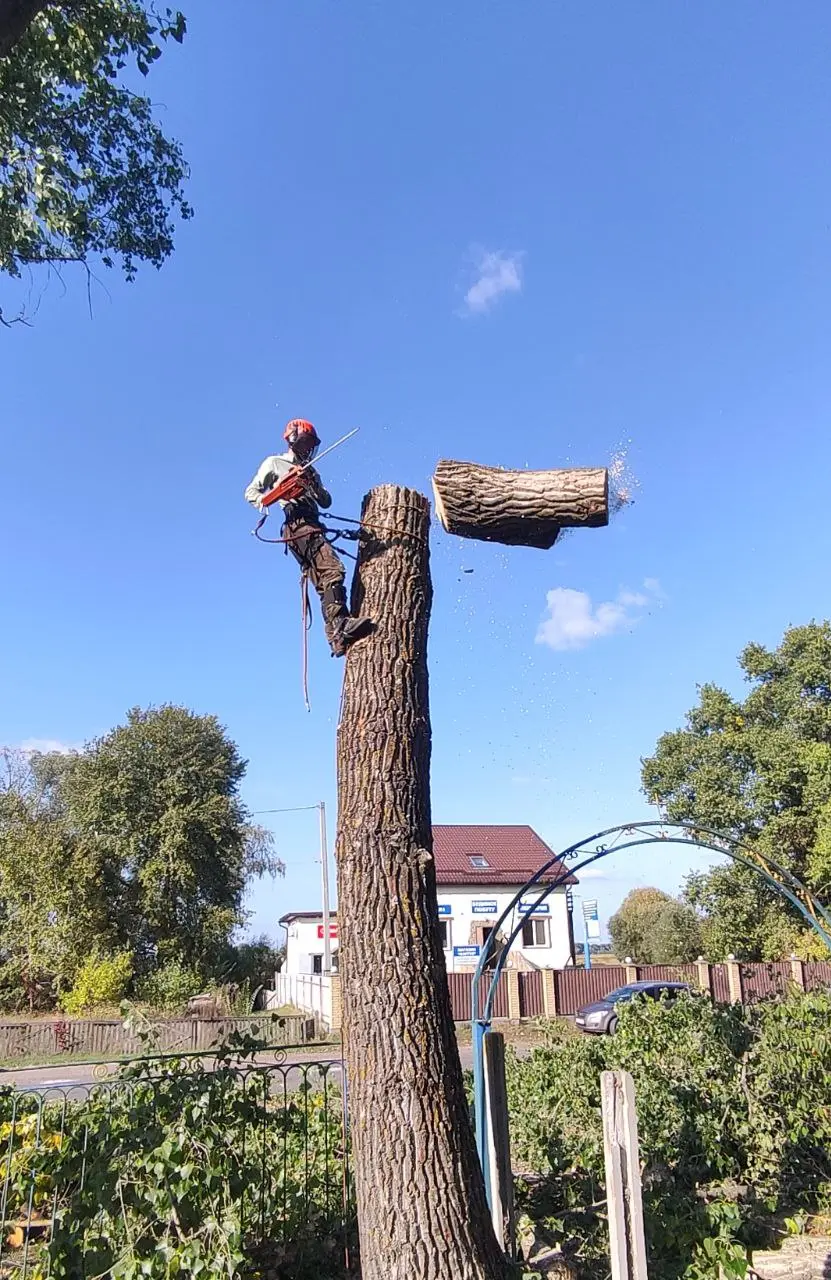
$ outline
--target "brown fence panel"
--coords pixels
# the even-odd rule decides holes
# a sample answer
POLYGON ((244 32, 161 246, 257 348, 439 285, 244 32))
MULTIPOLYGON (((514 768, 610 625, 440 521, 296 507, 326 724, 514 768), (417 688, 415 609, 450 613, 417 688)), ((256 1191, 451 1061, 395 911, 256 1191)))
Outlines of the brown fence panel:
POLYGON ((637 967, 638 981, 670 981, 687 982, 697 987, 697 967, 693 964, 680 964, 675 966, 667 965, 646 965, 637 967))
POLYGON ((793 982, 790 962, 773 962, 771 963, 753 963, 741 965, 743 1000, 749 1004, 760 999, 784 993, 793 982))
POLYGON ((713 998, 716 1003, 730 1003, 731 1001, 727 969, 726 965, 722 964, 713 964, 711 967, 711 978, 713 998))
POLYGON ((541 971, 534 972, 522 972, 518 973, 520 1013, 520 1017, 535 1017, 542 1016, 544 1012, 543 987, 543 975, 541 971))
MULTIPOLYGON (((471 972, 448 974, 453 1019, 457 1022, 469 1021, 471 1017, 472 986, 473 976, 471 972)), ((500 976, 493 1003, 492 1015, 493 1019, 507 1019, 509 1015, 507 980, 504 971, 500 976)), ((479 997, 479 1014, 482 1015, 492 975, 486 974, 481 979, 479 997)))
POLYGON ((589 970, 578 968, 571 968, 555 971, 556 1007, 561 1014, 573 1014, 582 1006, 590 1002, 601 998, 613 990, 626 983, 626 966, 598 966, 589 970))
POLYGON ((804 966, 806 989, 810 991, 815 990, 820 990, 831 987, 831 961, 807 961, 804 966))

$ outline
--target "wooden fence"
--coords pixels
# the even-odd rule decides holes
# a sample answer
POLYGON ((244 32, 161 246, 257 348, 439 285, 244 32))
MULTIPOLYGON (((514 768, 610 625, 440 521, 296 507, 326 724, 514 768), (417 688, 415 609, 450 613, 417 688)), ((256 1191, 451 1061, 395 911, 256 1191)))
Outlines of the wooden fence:
MULTIPOLYGON (((0 1059, 46 1058, 63 1054, 87 1057, 124 1057, 144 1053, 147 1047, 118 1020, 66 1019, 0 1022, 0 1059)), ((242 1018, 187 1018, 164 1020, 153 1023, 154 1052, 196 1052, 210 1049, 223 1041, 234 1031, 255 1035, 271 1044, 295 1044, 314 1039, 313 1023, 301 1015, 272 1017, 266 1013, 242 1018)))
MULTIPOLYGON (((521 1018, 571 1016, 582 1006, 601 998, 616 988, 635 981, 681 981, 709 993, 717 1003, 747 1003, 795 988, 805 990, 831 989, 831 962, 807 962, 789 960, 769 963, 743 963, 728 961, 722 964, 694 963, 676 966, 658 965, 651 966, 629 965, 597 966, 588 971, 581 968, 527 971, 504 970, 500 978, 492 1014, 495 1018, 517 1020, 521 1018)), ((457 1022, 470 1019, 472 972, 448 974, 454 1018, 457 1022)), ((482 979, 480 1005, 487 991, 487 979, 482 979)))

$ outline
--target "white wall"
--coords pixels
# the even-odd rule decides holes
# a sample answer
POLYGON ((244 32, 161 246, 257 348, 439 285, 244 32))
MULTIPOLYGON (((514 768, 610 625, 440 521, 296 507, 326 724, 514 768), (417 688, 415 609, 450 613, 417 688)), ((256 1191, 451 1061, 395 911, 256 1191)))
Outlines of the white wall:
MULTIPOLYGON (((439 886, 438 893, 440 919, 447 922, 450 946, 444 950, 448 972, 461 971, 475 967, 476 956, 454 956, 453 947, 475 945, 475 926, 494 925, 520 886, 514 888, 501 886, 495 890, 473 887, 439 886), (495 910, 483 910, 489 904, 495 904, 495 910)), ((564 888, 553 891, 536 917, 544 922, 548 946, 524 946, 521 933, 512 949, 512 955, 521 954, 533 965, 539 968, 563 968, 571 964, 566 896, 564 888)), ((286 960, 282 972, 285 976, 313 975, 313 955, 323 955, 322 919, 312 920, 295 920, 287 928, 286 960)), ((506 937, 521 915, 517 913, 505 923, 502 931, 506 937)), ((332 957, 337 953, 338 939, 331 938, 332 957)), ((540 895, 538 889, 527 896, 532 902, 540 895)))
POLYGON ((276 1009, 286 1005, 291 1005, 306 1012, 317 1016, 327 1029, 331 1029, 332 1021, 332 1005, 331 980, 330 976, 289 974, 282 971, 275 974, 275 990, 270 993, 267 1007, 276 1009))
MULTIPOLYGON (((315 920, 296 920, 287 926, 286 955, 285 963, 281 972, 292 975, 313 973, 313 955, 323 956, 324 948, 322 933, 322 919, 315 920)), ((331 938, 330 945, 333 956, 337 950, 338 944, 337 938, 331 938)), ((336 929, 336 925, 332 924, 329 929, 336 929)))
MULTIPOLYGON (((465 957, 454 954, 454 947, 475 945, 476 926, 494 926, 502 913, 521 886, 501 886, 495 890, 473 887, 439 886, 438 896, 440 919, 447 922, 449 938, 445 956, 449 973, 464 970, 476 965, 476 956, 465 957)), ((534 917, 545 922, 543 929, 549 945, 524 946, 521 933, 513 945, 511 955, 521 954, 537 968, 563 968, 571 964, 566 893, 563 887, 552 892, 534 917)), ((530 914, 513 912, 500 931, 507 937, 520 919, 531 919, 530 914)), ((541 891, 537 887, 522 900, 535 901, 541 891)))

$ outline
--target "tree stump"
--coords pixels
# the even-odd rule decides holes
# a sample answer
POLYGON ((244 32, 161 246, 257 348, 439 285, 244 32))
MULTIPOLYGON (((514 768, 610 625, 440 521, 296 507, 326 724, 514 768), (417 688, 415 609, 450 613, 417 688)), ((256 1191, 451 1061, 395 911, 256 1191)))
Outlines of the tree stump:
POLYGON ((446 531, 458 536, 486 541, 548 549, 553 546, 562 527, 604 527, 609 522, 608 472, 605 468, 580 468, 540 471, 517 471, 486 467, 467 462, 442 460, 437 463, 432 482, 437 514, 446 531))
POLYGON ((375 634, 351 647, 346 662, 341 721, 338 730, 338 831, 336 844, 343 1019, 363 1280, 507 1280, 510 1272, 492 1230, 464 1092, 438 921, 429 785, 431 738, 428 694, 427 639, 432 590, 429 571, 429 504, 421 494, 388 484, 371 492, 364 501, 362 519, 367 538, 361 545, 353 586, 353 612, 366 614, 376 622, 375 634))

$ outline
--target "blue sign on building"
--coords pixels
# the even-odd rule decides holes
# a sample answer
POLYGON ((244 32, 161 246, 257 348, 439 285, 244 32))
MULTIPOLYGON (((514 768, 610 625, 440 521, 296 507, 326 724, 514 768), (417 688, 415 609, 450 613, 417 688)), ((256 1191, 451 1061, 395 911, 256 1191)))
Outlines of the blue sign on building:
POLYGON ((451 915, 451 904, 438 903, 438 913, 439 917, 446 917, 451 915))
POLYGON ((495 915, 497 911, 497 905, 496 900, 472 900, 471 910, 473 914, 495 915))
POLYGON ((519 902, 519 911, 524 914, 531 913, 535 915, 545 915, 549 914, 549 905, 547 902, 537 905, 535 900, 524 900, 519 902))
POLYGON ((477 945, 462 945, 453 947, 453 954, 455 958, 464 959, 468 958, 473 959, 478 958, 480 953, 480 947, 477 945))

